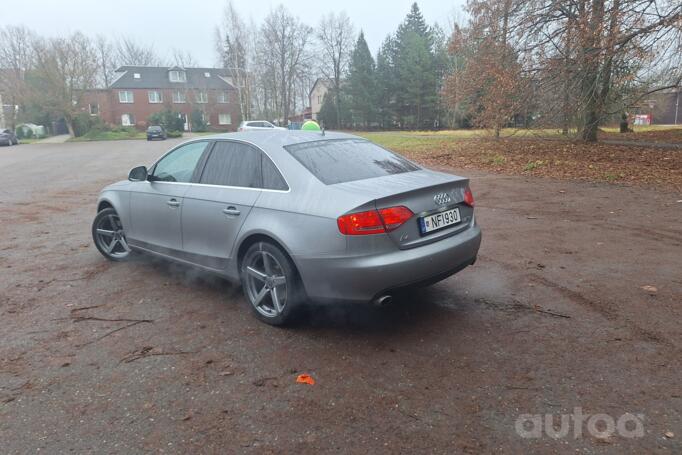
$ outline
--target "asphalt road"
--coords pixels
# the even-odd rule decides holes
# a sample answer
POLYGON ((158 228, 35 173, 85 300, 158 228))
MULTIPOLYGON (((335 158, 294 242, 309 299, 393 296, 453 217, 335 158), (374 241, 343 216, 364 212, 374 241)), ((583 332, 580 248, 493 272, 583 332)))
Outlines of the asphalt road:
POLYGON ((300 325, 286 329, 271 328, 253 318, 238 288, 194 270, 142 257, 127 263, 109 263, 95 250, 89 234, 97 193, 107 183, 124 178, 132 166, 149 163, 175 142, 170 140, 24 145, 0 150, 0 452, 199 453, 316 453, 327 451, 346 453, 681 453, 682 444, 682 195, 657 190, 463 172, 471 177, 484 237, 478 264, 428 289, 407 295, 391 308, 376 309, 366 306, 312 307, 300 325), (526 422, 523 431, 542 430, 537 438, 522 437, 516 427, 522 414, 553 418, 558 427, 562 413, 573 416, 605 414, 597 430, 629 413, 639 415, 627 429, 643 434, 630 439, 618 430, 610 437, 599 437, 586 423, 570 419, 568 435, 552 438, 544 426, 526 422), (314 376, 315 386, 295 383, 300 372, 314 376))

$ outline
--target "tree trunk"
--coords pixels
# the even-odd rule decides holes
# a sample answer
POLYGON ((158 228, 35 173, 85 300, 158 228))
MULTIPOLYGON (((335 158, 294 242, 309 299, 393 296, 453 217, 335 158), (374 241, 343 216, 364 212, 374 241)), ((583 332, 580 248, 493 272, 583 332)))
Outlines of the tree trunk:
POLYGON ((69 118, 65 118, 65 121, 69 134, 71 137, 75 137, 74 125, 73 124, 73 119, 69 118))
POLYGON ((583 78, 581 86, 583 109, 581 137, 585 142, 596 142, 600 117, 599 112, 600 100, 599 80, 599 73, 602 49, 600 36, 604 19, 604 0, 593 0, 591 15, 587 29, 583 32, 587 34, 583 41, 582 62, 583 78))

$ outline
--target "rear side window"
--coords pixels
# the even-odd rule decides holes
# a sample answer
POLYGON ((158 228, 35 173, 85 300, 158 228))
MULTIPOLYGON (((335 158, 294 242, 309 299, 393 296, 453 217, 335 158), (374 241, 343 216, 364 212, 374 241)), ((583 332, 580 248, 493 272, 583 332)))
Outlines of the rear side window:
POLYGON ((201 178, 200 183, 206 184, 256 188, 260 188, 262 183, 261 174, 261 152, 255 148, 246 144, 234 142, 218 141, 214 146, 204 168, 201 178))
POLYGON ((417 165, 404 158, 368 141, 360 139, 343 139, 341 140, 332 140, 308 142, 286 146, 285 149, 322 182, 328 185, 414 171, 420 169, 417 165))
POLYGON ((263 188, 267 189, 280 190, 285 191, 289 189, 288 186, 272 161, 265 154, 261 153, 262 165, 262 170, 263 188))

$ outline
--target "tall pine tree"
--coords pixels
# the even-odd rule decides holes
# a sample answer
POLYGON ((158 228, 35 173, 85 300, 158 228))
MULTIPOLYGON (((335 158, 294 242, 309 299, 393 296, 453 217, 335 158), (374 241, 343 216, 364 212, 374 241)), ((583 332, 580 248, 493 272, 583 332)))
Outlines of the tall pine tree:
POLYGON ((437 110, 438 91, 439 83, 434 52, 433 34, 431 29, 426 23, 417 4, 415 2, 405 19, 396 32, 396 82, 397 112, 401 126, 416 128, 429 127, 433 126, 437 110))
POLYGON ((375 73, 375 62, 370 52, 362 31, 361 30, 356 45, 352 54, 348 82, 348 91, 351 98, 351 107, 353 122, 354 124, 358 123, 366 128, 375 120, 376 107, 377 101, 375 73))
POLYGON ((397 58, 397 43, 394 36, 390 35, 385 38, 377 55, 376 78, 376 94, 377 118, 382 128, 394 128, 396 119, 397 98, 396 94, 398 81, 396 60, 397 58))

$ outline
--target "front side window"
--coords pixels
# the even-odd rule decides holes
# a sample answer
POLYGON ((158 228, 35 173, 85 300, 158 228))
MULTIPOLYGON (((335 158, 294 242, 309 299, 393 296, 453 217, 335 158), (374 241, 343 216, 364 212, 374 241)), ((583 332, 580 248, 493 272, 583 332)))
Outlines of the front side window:
POLYGON ((207 103, 208 101, 208 99, 207 92, 203 91, 196 91, 195 94, 195 99, 197 103, 207 103))
POLYGON ((187 183, 190 182, 195 169, 208 143, 204 141, 188 143, 176 149, 161 159, 155 166, 153 172, 152 181, 177 182, 187 183))
POLYGON ((186 101, 186 93, 180 90, 175 90, 177 91, 174 91, 172 96, 173 98, 173 103, 185 103, 186 101))
POLYGON ((118 92, 119 98, 119 102, 122 103, 133 103, 134 101, 133 91, 120 91, 118 92))
POLYGON ((155 104, 158 103, 162 103, 163 99, 162 100, 162 95, 160 91, 149 91, 148 94, 149 103, 155 104))
POLYGON ((131 114, 123 114, 121 117, 121 122, 122 126, 133 126, 135 125, 134 116, 131 114))
POLYGON ((170 82, 186 82, 186 74, 184 71, 172 70, 174 71, 169 71, 169 78, 170 82))
POLYGON ((285 146, 284 148, 316 177, 327 185, 371 178, 420 170, 419 167, 405 158, 368 141, 361 139, 343 139, 341 140, 327 140, 307 142, 285 146))
POLYGON ((222 113, 220 114, 219 115, 219 124, 222 125, 231 125, 232 123, 231 119, 231 115, 226 113, 222 113))
POLYGON ((204 184, 257 188, 261 187, 261 151, 249 145, 237 142, 219 141, 215 145, 205 165, 200 181, 204 184))

